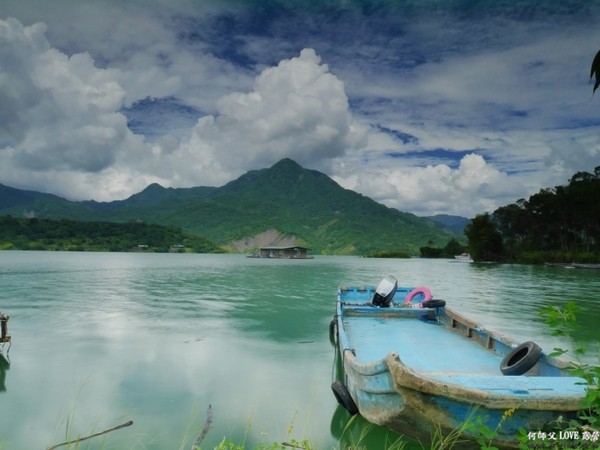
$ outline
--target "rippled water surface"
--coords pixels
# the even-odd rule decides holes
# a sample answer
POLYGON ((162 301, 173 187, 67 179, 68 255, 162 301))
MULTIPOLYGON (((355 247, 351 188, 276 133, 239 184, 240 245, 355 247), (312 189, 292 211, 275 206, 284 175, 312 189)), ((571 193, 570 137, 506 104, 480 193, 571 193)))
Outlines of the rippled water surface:
MULTIPOLYGON (((477 265, 438 260, 367 259, 355 257, 317 257, 312 260, 255 260, 238 255, 24 252, 0 252, 0 311, 10 315, 9 330, 14 340, 9 352, 10 366, 0 365, 0 448, 11 450, 41 449, 77 436, 91 434, 133 419, 134 425, 93 440, 83 448, 187 449, 203 427, 209 403, 213 409, 213 425, 203 442, 203 448, 211 448, 227 436, 239 443, 277 442, 308 438, 323 449, 334 448, 349 418, 337 405, 330 389, 334 352, 328 338, 328 325, 334 313, 336 288, 341 285, 376 284, 384 275, 394 275, 402 285, 425 285, 451 306, 486 326, 521 340, 534 339, 545 349, 571 344, 555 340, 537 313, 546 304, 560 304, 573 299, 582 307, 580 340, 591 342, 600 340, 600 271, 514 265, 477 265)), ((369 447, 375 449, 394 436, 376 427, 370 432, 369 447)))

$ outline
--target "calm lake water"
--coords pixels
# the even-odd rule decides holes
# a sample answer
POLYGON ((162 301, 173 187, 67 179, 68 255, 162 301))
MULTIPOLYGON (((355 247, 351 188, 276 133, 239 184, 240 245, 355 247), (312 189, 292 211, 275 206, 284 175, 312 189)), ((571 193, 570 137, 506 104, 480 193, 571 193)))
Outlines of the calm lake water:
MULTIPOLYGON (((321 449, 334 449, 350 417, 337 406, 330 389, 334 367, 334 350, 329 341, 328 326, 335 309, 335 294, 339 285, 375 284, 387 274, 395 276, 401 285, 425 285, 454 308, 488 327, 521 340, 534 339, 546 350, 571 344, 555 340, 537 314, 545 304, 562 304, 573 299, 582 307, 580 340, 592 343, 600 339, 600 271, 509 265, 477 265, 438 260, 367 259, 356 257, 320 257, 310 260, 263 260, 234 255, 28 252, 0 251, 0 311, 10 315, 9 330, 13 338, 8 369, 0 364, 0 448, 10 450, 42 449, 74 437, 89 435, 131 420, 133 425, 88 442, 79 448, 176 450, 189 449, 205 423, 208 405, 212 405, 213 426, 202 442, 203 449, 211 449, 225 437, 252 445, 308 438, 321 449)), ((376 450, 395 435, 375 426, 368 435, 367 446, 376 450)), ((365 424, 355 418, 346 434, 362 429, 365 424)))

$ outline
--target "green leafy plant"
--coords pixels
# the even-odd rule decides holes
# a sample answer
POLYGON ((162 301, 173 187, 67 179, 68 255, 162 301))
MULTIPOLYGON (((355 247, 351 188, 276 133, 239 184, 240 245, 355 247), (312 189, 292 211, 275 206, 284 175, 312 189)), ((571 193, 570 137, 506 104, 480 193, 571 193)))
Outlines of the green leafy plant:
POLYGON ((485 423, 481 416, 478 416, 467 424, 467 428, 476 434, 476 440, 482 450, 498 450, 498 447, 493 446, 493 441, 499 431, 506 420, 515 413, 518 407, 514 407, 505 411, 502 416, 496 427, 492 429, 490 426, 485 423))
MULTIPOLYGON (((587 353, 587 349, 581 345, 576 345, 572 352, 575 357, 572 364, 568 369, 573 375, 582 378, 587 386, 586 395, 582 403, 578 423, 568 423, 569 429, 577 428, 589 432, 596 433, 600 426, 600 341, 597 345, 597 354, 598 364, 594 365, 581 360, 587 353)), ((563 307, 550 305, 545 307, 540 313, 546 323, 552 330, 552 336, 571 337, 577 328, 577 315, 580 309, 573 301, 569 301, 563 307)), ((564 355, 570 351, 560 348, 555 348, 549 356, 554 357, 564 355)))

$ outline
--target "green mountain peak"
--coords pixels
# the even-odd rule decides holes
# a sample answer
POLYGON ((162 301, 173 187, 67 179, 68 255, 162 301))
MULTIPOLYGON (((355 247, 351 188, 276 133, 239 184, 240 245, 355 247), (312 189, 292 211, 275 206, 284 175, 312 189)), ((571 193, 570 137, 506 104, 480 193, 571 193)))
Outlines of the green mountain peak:
POLYGON ((294 170, 301 171, 305 170, 302 166, 292 159, 287 157, 280 160, 273 165, 270 169, 273 170, 294 170))

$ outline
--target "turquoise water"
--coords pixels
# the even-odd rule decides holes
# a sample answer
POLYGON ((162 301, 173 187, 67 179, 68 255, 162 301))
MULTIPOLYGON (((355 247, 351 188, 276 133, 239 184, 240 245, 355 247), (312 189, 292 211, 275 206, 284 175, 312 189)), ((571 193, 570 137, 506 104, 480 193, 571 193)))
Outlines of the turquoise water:
MULTIPOLYGON (((205 423, 208 405, 212 405, 212 427, 203 441, 203 448, 210 449, 226 436, 238 443, 278 442, 308 438, 321 449, 334 448, 349 419, 331 394, 334 352, 328 337, 328 326, 334 312, 337 286, 375 284, 385 275, 394 275, 402 285, 425 285, 455 309, 490 328, 522 340, 533 339, 545 349, 570 346, 569 342, 557 341, 537 315, 541 306, 575 300, 584 309, 578 339, 591 343, 600 339, 600 271, 508 265, 477 265, 438 260, 367 259, 356 257, 320 257, 310 260, 278 260, 252 259, 239 255, 25 252, 0 252, 0 311, 10 315, 9 330, 13 338, 8 369, 0 364, 0 448, 11 450, 42 449, 77 436, 89 435, 131 420, 133 425, 87 442, 79 448, 189 449, 205 423)), ((396 435, 374 426, 370 433, 367 445, 374 450, 396 435)), ((349 428, 350 432, 365 425, 356 419, 349 428)))

